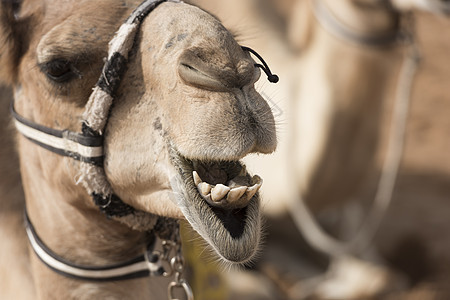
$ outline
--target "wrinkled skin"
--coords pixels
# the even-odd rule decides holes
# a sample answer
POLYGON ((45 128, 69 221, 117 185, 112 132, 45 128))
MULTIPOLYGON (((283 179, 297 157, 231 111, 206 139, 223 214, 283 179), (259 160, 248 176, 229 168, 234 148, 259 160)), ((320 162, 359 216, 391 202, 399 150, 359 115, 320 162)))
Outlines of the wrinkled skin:
MULTIPOLYGON (((198 191, 192 171, 197 171, 202 180, 209 179, 213 185, 232 185, 233 179, 242 186, 256 186, 259 180, 249 175, 238 160, 252 152, 271 153, 276 145, 274 122, 270 108, 252 86, 260 74, 249 54, 243 51, 218 20, 199 9, 185 4, 163 3, 146 18, 136 39, 137 44, 130 55, 126 71, 114 102, 105 132, 105 173, 114 191, 123 201, 148 214, 149 224, 158 215, 177 218, 186 218, 223 260, 233 263, 246 263, 256 255, 260 241, 259 195, 248 191, 240 197, 227 197, 212 207, 198 191)), ((117 29, 139 1, 120 2, 103 0, 63 2, 51 1, 25 1, 16 20, 7 5, 3 4, 0 37, 2 41, 1 78, 15 89, 15 108, 19 114, 37 123, 53 128, 80 131, 81 114, 101 70, 108 43, 117 29)), ((39 235, 52 250, 74 263, 100 265, 121 262, 141 253, 145 243, 145 233, 132 229, 119 219, 105 219, 83 187, 74 183, 80 174, 78 162, 52 153, 19 136, 18 147, 27 208, 31 219, 39 235)), ((117 283, 86 283, 65 278, 46 268, 35 256, 31 255, 33 276, 38 299, 89 299, 110 297, 120 299, 160 299, 167 288, 163 280, 152 280, 153 287, 148 286, 146 278, 117 283)))

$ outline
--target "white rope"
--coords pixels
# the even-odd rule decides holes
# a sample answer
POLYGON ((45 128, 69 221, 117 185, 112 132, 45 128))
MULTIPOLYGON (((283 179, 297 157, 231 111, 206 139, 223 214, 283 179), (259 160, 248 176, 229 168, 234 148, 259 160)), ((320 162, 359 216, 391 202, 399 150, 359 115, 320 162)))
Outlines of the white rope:
POLYGON ((94 279, 101 279, 124 276, 148 270, 152 274, 156 274, 161 267, 161 264, 159 260, 155 262, 150 262, 146 254, 144 257, 145 259, 131 264, 107 269, 94 269, 90 270, 85 268, 81 268, 69 265, 57 259, 48 253, 45 249, 41 247, 29 226, 26 227, 26 232, 32 248, 40 259, 49 266, 54 269, 67 274, 78 277, 94 279))
POLYGON ((23 135, 28 138, 36 141, 42 144, 47 145, 62 151, 75 153, 87 158, 97 157, 101 157, 103 154, 103 147, 101 146, 93 147, 89 146, 85 146, 66 138, 54 136, 38 130, 31 127, 23 124, 16 119, 15 124, 16 129, 23 135))

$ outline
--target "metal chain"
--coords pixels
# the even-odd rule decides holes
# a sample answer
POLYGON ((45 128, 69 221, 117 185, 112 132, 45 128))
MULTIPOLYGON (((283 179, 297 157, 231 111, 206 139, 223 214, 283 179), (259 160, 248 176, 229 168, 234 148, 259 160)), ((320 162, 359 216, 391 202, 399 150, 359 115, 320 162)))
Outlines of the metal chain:
POLYGON ((168 288, 168 300, 180 300, 177 298, 175 298, 174 293, 175 289, 180 289, 184 292, 185 299, 190 300, 194 300, 193 293, 191 288, 187 281, 182 277, 184 270, 184 264, 185 262, 182 253, 181 241, 180 232, 180 227, 177 221, 170 239, 162 239, 162 253, 158 253, 163 264, 168 265, 168 267, 163 274, 164 277, 169 277, 174 276, 174 279, 169 283, 168 288))

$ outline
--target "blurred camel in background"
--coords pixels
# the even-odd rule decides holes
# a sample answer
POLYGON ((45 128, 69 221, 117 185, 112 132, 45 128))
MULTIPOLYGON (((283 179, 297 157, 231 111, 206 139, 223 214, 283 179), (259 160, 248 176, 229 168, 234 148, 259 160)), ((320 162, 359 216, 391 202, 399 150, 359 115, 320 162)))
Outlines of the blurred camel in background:
MULTIPOLYGON (((358 298, 376 294, 391 288, 404 287, 403 279, 388 270, 355 258, 371 256, 370 244, 389 204, 401 157, 410 90, 418 58, 418 53, 413 40, 414 30, 410 12, 415 9, 442 15, 450 13, 449 1, 418 1, 398 0, 388 1, 366 0, 332 1, 325 0, 303 1, 208 1, 196 0, 197 4, 218 16, 243 44, 258 48, 273 70, 280 75, 280 83, 275 87, 265 85, 261 87, 264 95, 271 100, 279 126, 279 147, 274 155, 262 159, 258 157, 247 159, 248 165, 264 174, 265 184, 262 191, 265 202, 265 212, 274 218, 269 227, 278 229, 277 234, 285 237, 283 247, 294 246, 295 234, 285 226, 283 216, 288 211, 309 245, 315 250, 324 253, 332 259, 326 275, 287 289, 292 299, 314 295, 329 298, 358 298), (397 90, 392 126, 382 174, 380 175, 377 166, 378 147, 380 143, 383 106, 393 89, 397 90), (337 236, 344 235, 350 242, 341 242, 325 232, 315 220, 319 215, 337 236), (374 205, 360 199, 375 198, 374 205), (264 39, 258 38, 258 31, 265 33, 264 39), (374 184, 380 176, 378 188, 374 188, 374 184)), ((283 249, 279 249, 278 255, 283 255, 283 249)))

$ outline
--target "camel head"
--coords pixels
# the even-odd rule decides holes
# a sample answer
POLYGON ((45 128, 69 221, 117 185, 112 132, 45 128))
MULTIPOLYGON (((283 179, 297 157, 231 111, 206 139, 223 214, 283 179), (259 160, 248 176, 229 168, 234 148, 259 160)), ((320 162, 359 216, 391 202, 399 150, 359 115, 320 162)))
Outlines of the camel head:
POLYGON ((105 170, 115 192, 123 199, 138 208, 155 213, 166 215, 169 207, 174 206, 173 215, 181 212, 198 232, 227 260, 241 262, 253 256, 259 239, 258 196, 254 196, 261 183, 261 179, 248 174, 239 159, 252 152, 268 153, 274 150, 275 142, 273 117, 267 104, 255 90, 253 85, 260 75, 254 63, 216 19, 194 7, 177 4, 167 4, 161 8, 144 23, 138 49, 123 80, 132 83, 119 90, 117 101, 112 110, 106 133, 106 153, 105 170), (189 16, 195 16, 196 22, 189 16))
MULTIPOLYGON (((351 31, 351 35, 355 35, 385 39, 389 41, 375 42, 375 44, 391 43, 389 35, 400 30, 400 18, 405 15, 409 15, 411 11, 421 11, 434 14, 440 16, 450 16, 450 1, 446 0, 389 0, 385 1, 373 0, 352 0, 340 1, 318 0, 298 0, 293 4, 288 22, 288 35, 289 41, 295 50, 299 50, 309 48, 314 29, 315 20, 319 18, 323 26, 325 21, 325 26, 329 32, 331 27, 336 27, 335 21, 343 26, 345 31, 351 31)), ((340 33, 336 35, 342 34, 342 29, 339 29, 340 33)), ((412 28, 405 28, 409 30, 412 28)))
MULTIPOLYGON (((217 19, 197 8, 183 3, 162 3, 144 20, 138 33, 119 87, 116 92, 104 134, 104 168, 107 179, 113 190, 124 202, 141 211, 155 215, 186 219, 192 226, 224 260, 243 264, 253 257, 259 245, 261 228, 258 190, 262 183, 261 177, 249 175, 240 159, 250 153, 271 153, 276 147, 274 120, 268 104, 255 90, 254 85, 261 74, 248 52, 244 51, 217 19)), ((35 122, 49 127, 79 131, 81 116, 93 87, 101 72, 109 41, 122 23, 139 1, 103 1, 26 1, 19 7, 10 7, 9 22, 14 23, 15 27, 2 28, 3 52, 0 61, 7 66, 1 77, 15 87, 15 105, 18 113, 35 122)), ((32 156, 39 162, 32 163, 46 169, 58 169, 58 182, 64 182, 65 189, 83 196, 73 204, 77 207, 89 206, 88 194, 73 182, 79 172, 78 162, 50 154, 39 148, 32 156)), ((19 152, 23 156, 27 150, 21 148, 19 152)))

